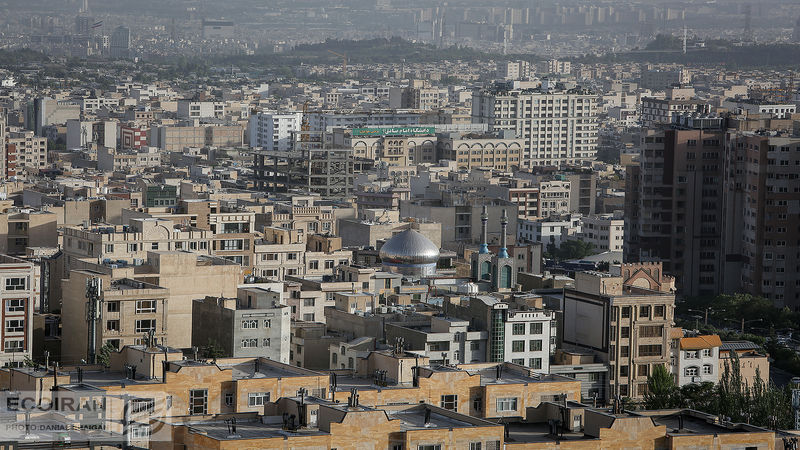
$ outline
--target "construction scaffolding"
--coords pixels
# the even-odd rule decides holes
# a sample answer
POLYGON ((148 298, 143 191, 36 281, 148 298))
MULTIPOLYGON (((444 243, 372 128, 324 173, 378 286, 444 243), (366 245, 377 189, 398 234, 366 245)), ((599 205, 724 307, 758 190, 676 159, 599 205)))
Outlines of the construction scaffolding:
POLYGON ((352 149, 326 148, 323 133, 304 130, 297 133, 294 140, 296 148, 285 152, 258 150, 254 151, 254 183, 257 190, 272 193, 283 193, 292 190, 303 190, 317 194, 326 199, 345 199, 353 196, 355 175, 370 170, 374 165, 374 161, 354 158, 352 149))

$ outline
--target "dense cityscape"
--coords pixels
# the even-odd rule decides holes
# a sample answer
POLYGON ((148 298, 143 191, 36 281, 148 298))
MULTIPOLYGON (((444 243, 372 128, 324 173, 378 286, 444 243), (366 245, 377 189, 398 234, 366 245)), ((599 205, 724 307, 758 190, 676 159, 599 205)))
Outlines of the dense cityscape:
POLYGON ((800 3, 790 1, 508 0, 489 5, 472 0, 230 1, 0 0, 0 261, 0 442, 3 448, 302 449, 478 450, 643 448, 647 449, 798 450, 800 424, 800 77, 800 3))

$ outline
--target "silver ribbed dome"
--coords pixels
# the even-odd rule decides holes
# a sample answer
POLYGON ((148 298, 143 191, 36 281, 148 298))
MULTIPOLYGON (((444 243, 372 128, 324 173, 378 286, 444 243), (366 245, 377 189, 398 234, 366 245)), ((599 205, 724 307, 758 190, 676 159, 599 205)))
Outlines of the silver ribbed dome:
POLYGON ((434 264, 438 261, 440 254, 438 247, 430 240, 420 233, 412 229, 408 229, 390 238, 381 248, 379 253, 381 259, 384 263, 397 264, 434 264))

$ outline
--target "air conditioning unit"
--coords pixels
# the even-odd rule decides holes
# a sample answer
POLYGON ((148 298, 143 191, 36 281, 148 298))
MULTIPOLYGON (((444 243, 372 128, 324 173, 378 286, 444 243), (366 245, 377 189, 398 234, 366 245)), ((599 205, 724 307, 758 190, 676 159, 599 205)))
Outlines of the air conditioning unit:
POLYGON ((701 377, 699 376, 693 376, 692 378, 692 382, 694 383, 698 383, 701 382, 701 377))

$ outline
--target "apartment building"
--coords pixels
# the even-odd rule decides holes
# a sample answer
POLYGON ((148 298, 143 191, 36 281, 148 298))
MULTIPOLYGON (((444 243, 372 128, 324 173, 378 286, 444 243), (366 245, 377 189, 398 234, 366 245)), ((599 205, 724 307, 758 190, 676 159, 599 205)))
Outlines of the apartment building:
POLYGON ((23 364, 26 358, 31 358, 33 353, 34 309, 38 307, 39 297, 38 293, 39 283, 38 271, 36 265, 28 261, 4 254, 0 254, 0 276, 3 280, 1 286, 0 296, 2 320, 2 353, 0 353, 0 363, 4 367, 17 367, 23 364))
POLYGON ((580 232, 578 236, 583 242, 592 244, 594 248, 601 252, 611 251, 614 252, 623 252, 624 248, 624 216, 622 211, 618 211, 612 214, 593 215, 580 218, 580 232))
POLYGON ((129 219, 129 225, 94 224, 90 227, 76 226, 64 228, 64 240, 65 266, 67 270, 75 268, 79 259, 91 259, 95 261, 120 262, 134 265, 139 264, 146 260, 148 251, 187 251, 210 255, 212 235, 210 231, 174 224, 171 220, 150 218, 129 219))
POLYGON ((641 101, 641 118, 642 126, 648 128, 654 127, 660 125, 667 125, 671 124, 675 115, 682 115, 694 113, 707 114, 710 112, 710 105, 702 101, 693 99, 663 99, 644 97, 641 101))
POLYGON ((410 352, 417 353, 430 359, 432 363, 451 365, 469 363, 486 362, 489 331, 479 331, 470 329, 468 320, 442 316, 432 316, 429 324, 419 326, 398 324, 386 324, 386 339, 388 343, 403 342, 403 348, 410 352))
POLYGON ((472 123, 487 123, 490 131, 510 130, 525 141, 520 167, 526 167, 577 164, 594 159, 597 151, 597 130, 598 124, 596 98, 589 90, 578 88, 555 92, 536 90, 483 90, 474 92, 472 102, 472 123))
POLYGON ((290 362, 290 330, 291 322, 289 306, 282 304, 282 292, 256 286, 239 287, 236 298, 222 298, 209 296, 201 300, 194 300, 192 306, 192 346, 199 347, 214 344, 219 345, 226 356, 237 358, 250 357, 263 357, 286 364, 290 362))
POLYGON ((222 118, 225 116, 225 102, 197 101, 189 99, 179 99, 177 102, 177 117, 180 119, 222 118))
POLYGON ((567 240, 578 238, 581 234, 582 230, 582 216, 575 214, 568 214, 561 216, 551 216, 545 219, 539 220, 523 220, 519 222, 518 229, 518 238, 520 243, 541 243, 545 248, 551 244, 558 248, 561 244, 567 240))
POLYGON ((664 275, 661 265, 657 263, 623 264, 616 275, 597 272, 576 272, 575 285, 564 289, 563 343, 567 349, 574 348, 593 352, 601 362, 610 365, 609 385, 606 401, 610 401, 617 396, 641 399, 647 390, 647 378, 656 364, 669 367, 671 352, 671 329, 673 325, 674 303, 674 280, 664 275))
POLYGON ((89 361, 89 335, 94 327, 94 351, 98 352, 104 345, 110 345, 117 349, 130 345, 140 345, 145 344, 149 333, 165 345, 171 345, 174 335, 170 333, 168 316, 170 295, 168 289, 157 285, 129 278, 114 279, 110 274, 97 272, 90 270, 72 270, 69 279, 63 281, 62 324, 62 362, 76 363, 82 360, 89 361), (93 325, 86 320, 89 302, 87 295, 87 281, 91 279, 99 279, 101 284, 97 315, 93 325))
POLYGON ((726 257, 722 249, 722 231, 725 218, 724 183, 726 160, 726 140, 721 119, 717 119, 710 127, 706 121, 703 129, 700 123, 688 122, 691 127, 647 132, 643 137, 639 166, 628 166, 626 177, 625 216, 625 253, 627 261, 662 261, 666 272, 675 276, 677 285, 685 295, 711 295, 737 287, 739 274, 726 270, 726 257))
MULTIPOLYGON (((210 293, 217 293, 220 297, 232 298, 237 296, 237 286, 242 280, 242 271, 239 265, 221 258, 208 256, 186 251, 149 251, 140 265, 130 265, 115 261, 98 264, 97 259, 74 260, 75 267, 73 271, 85 271, 97 277, 107 277, 108 281, 103 281, 104 287, 110 286, 119 280, 128 279, 162 288, 166 299, 166 310, 155 319, 161 320, 156 325, 165 333, 170 333, 165 338, 168 346, 179 349, 189 348, 192 344, 192 314, 193 300, 204 298, 210 293)), ((69 303, 75 318, 63 332, 65 338, 74 333, 85 336, 87 323, 85 319, 86 289, 85 281, 79 280, 71 281, 72 272, 63 283, 63 302, 65 311, 69 303)), ((105 301, 101 301, 101 316, 103 311, 105 301)), ((78 347, 86 341, 76 340, 78 347)), ((80 359, 64 359, 73 362, 80 359)), ((136 338, 141 338, 144 333, 140 333, 136 338)), ((65 351, 64 357, 69 358, 65 351)))
POLYGON ((23 174, 28 169, 32 169, 34 173, 38 173, 38 170, 46 168, 48 163, 47 158, 47 138, 37 136, 31 131, 27 131, 21 132, 11 131, 6 134, 5 151, 5 177, 8 178, 23 174))
POLYGON ((0 214, 0 254, 19 255, 24 255, 28 247, 58 247, 57 215, 51 212, 29 208, 12 208, 0 214))
POLYGON ((224 147, 241 147, 243 143, 244 131, 243 127, 237 124, 215 123, 196 123, 200 120, 195 120, 188 123, 181 122, 177 125, 171 126, 163 125, 150 128, 150 136, 149 145, 165 151, 180 152, 187 148, 224 147))
POLYGON ((744 291, 763 296, 773 301, 777 307, 787 306, 795 310, 800 309, 800 279, 796 276, 800 262, 800 230, 796 226, 800 217, 800 138, 743 133, 730 137, 727 175, 725 184, 727 213, 725 217, 724 232, 726 260, 740 261, 734 267, 741 267, 741 287, 744 291))
POLYGON ((289 113, 277 113, 265 112, 256 114, 250 116, 248 132, 249 134, 249 145, 252 147, 259 147, 265 150, 276 151, 288 151, 294 149, 294 133, 301 130, 303 116, 301 112, 289 113))
POLYGON ((488 332, 485 362, 508 362, 526 367, 539 373, 549 373, 550 354, 555 342, 555 317, 554 312, 530 307, 520 308, 513 304, 503 302, 492 296, 481 295, 454 302, 452 298, 447 306, 448 314, 469 321, 474 329, 488 332))

